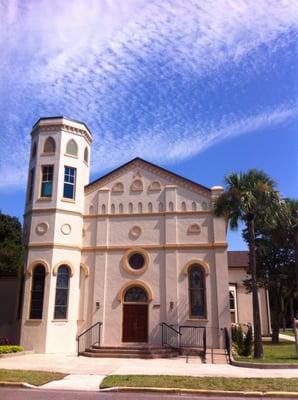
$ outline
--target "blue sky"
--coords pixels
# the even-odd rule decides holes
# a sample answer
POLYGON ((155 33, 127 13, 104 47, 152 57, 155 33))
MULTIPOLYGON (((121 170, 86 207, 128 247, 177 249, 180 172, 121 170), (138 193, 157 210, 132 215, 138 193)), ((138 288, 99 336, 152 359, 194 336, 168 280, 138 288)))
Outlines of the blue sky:
MULTIPOLYGON (((94 135, 92 158, 92 179, 136 156, 142 157, 207 186, 222 184, 225 173, 256 167, 263 169, 275 179, 283 195, 298 198, 298 145, 297 56, 298 6, 296 0, 237 0, 172 0, 114 0, 106 1, 84 0, 61 1, 53 0, 0 0, 0 44, 2 59, 0 66, 0 142, 2 150, 0 161, 0 210, 21 217, 23 209, 29 151, 31 127, 40 116, 63 115, 86 122, 94 135)), ((231 249, 243 248, 240 232, 229 235, 231 249)))

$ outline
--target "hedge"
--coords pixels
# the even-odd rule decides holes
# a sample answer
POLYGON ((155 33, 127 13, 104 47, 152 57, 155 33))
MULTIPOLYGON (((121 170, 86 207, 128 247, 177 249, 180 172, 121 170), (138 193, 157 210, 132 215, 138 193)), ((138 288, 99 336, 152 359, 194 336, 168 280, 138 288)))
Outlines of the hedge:
POLYGON ((3 345, 1 346, 0 347, 0 354, 16 353, 17 352, 23 351, 25 349, 21 346, 15 345, 3 345))

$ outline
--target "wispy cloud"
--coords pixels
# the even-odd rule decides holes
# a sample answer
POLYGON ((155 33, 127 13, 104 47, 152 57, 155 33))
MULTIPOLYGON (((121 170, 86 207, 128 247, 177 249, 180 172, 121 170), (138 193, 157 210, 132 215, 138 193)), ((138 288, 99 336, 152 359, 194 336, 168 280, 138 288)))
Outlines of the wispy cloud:
POLYGON ((298 29, 298 13, 296 0, 248 0, 162 1, 112 0, 108 1, 78 0, 61 2, 57 0, 29 1, 0 1, 0 17, 3 23, 0 28, 0 48, 5 62, 0 65, 1 81, 0 94, 3 101, 0 105, 1 115, 5 115, 0 124, 0 143, 2 150, 0 174, 6 178, 0 180, 0 187, 24 184, 29 147, 29 133, 31 125, 41 116, 62 114, 87 122, 95 136, 93 151, 93 171, 100 171, 139 155, 157 162, 164 161, 169 162, 194 155, 216 142, 231 136, 254 131, 259 128, 280 123, 298 115, 293 81, 296 60, 293 53, 298 29))

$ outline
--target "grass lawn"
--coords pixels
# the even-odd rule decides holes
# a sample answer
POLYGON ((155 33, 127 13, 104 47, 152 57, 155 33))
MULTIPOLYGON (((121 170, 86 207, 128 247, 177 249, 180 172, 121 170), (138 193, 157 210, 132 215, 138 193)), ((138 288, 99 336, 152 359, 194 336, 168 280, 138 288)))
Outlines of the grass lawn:
POLYGON ((209 377, 166 376, 162 376, 156 375, 152 376, 144 375, 113 375, 105 378, 102 382, 100 388, 119 387, 137 387, 178 388, 209 390, 251 391, 285 391, 298 392, 298 378, 291 378, 287 379, 283 378, 231 378, 209 377))
POLYGON ((264 359, 260 360, 255 360, 252 356, 248 357, 242 357, 234 355, 234 358, 239 361, 253 362, 262 363, 279 363, 298 364, 298 357, 296 353, 295 343, 286 341, 282 341, 278 344, 274 345, 268 342, 263 342, 264 355, 264 359))
POLYGON ((286 329, 284 333, 281 329, 280 332, 280 334, 284 334, 285 335, 294 337, 295 335, 294 336, 294 331, 290 329, 286 329))
POLYGON ((36 371, 14 370, 0 369, 0 381, 13 382, 25 382, 34 385, 39 386, 47 383, 54 380, 59 380, 65 377, 66 375, 61 373, 51 372, 36 371))

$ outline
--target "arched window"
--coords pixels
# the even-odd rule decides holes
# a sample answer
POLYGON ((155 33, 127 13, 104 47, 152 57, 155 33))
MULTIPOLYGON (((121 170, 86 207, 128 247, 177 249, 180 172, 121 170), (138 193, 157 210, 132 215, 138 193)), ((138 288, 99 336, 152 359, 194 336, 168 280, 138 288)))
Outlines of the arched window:
POLYGON ((102 204, 101 208, 102 214, 106 214, 106 208, 105 204, 102 204))
POLYGON ((70 155, 77 156, 78 154, 78 146, 76 142, 72 139, 68 141, 66 148, 66 153, 70 155))
POLYGON ((94 206, 92 205, 90 205, 89 210, 89 214, 94 214, 94 206))
POLYGON ((148 210, 150 213, 153 212, 153 206, 151 202, 149 202, 148 205, 148 210))
POLYGON ((187 208, 186 207, 186 203, 183 201, 181 204, 181 209, 184 213, 185 212, 187 208))
POLYGON ((54 319, 67 319, 68 303, 69 281, 69 277, 70 273, 69 268, 65 265, 61 265, 58 269, 57 273, 56 288, 55 304, 54 315, 54 319))
POLYGON ((55 141, 52 137, 48 137, 45 142, 43 152, 46 153, 51 154, 55 153, 55 150, 56 146, 55 141))
POLYGON ((32 277, 31 301, 30 310, 30 319, 42 319, 43 305, 44 294, 45 276, 45 267, 42 265, 37 265, 34 269, 32 277))
POLYGON ((133 203, 129 203, 129 212, 132 213, 133 211, 133 203))
POLYGON ((203 269, 198 265, 192 265, 189 270, 189 300, 190 314, 190 318, 206 318, 206 312, 205 289, 205 275, 203 269))
POLYGON ((36 155, 37 151, 37 146, 35 141, 32 148, 32 151, 31 158, 34 159, 36 155))
POLYGON ((192 211, 196 211, 197 209, 197 207, 196 202, 192 202, 192 211))
POLYGON ((171 200, 169 203, 169 211, 174 211, 174 204, 171 200))
POLYGON ((119 205, 119 213, 122 214, 123 212, 123 205, 121 202, 119 205))
POLYGON ((136 286, 129 288, 125 293, 124 298, 124 302, 143 302, 143 303, 148 301, 148 297, 146 292, 143 288, 138 286, 136 286))
POLYGON ((142 213, 143 209, 142 203, 140 201, 138 204, 138 212, 141 213, 142 213))
POLYGON ((84 155, 84 160, 88 165, 89 155, 88 148, 86 147, 85 146, 84 155))
POLYGON ((111 213, 114 214, 115 214, 115 204, 111 204, 111 213))
POLYGON ((159 212, 162 212, 163 210, 163 203, 161 202, 159 202, 159 204, 158 208, 159 212))

